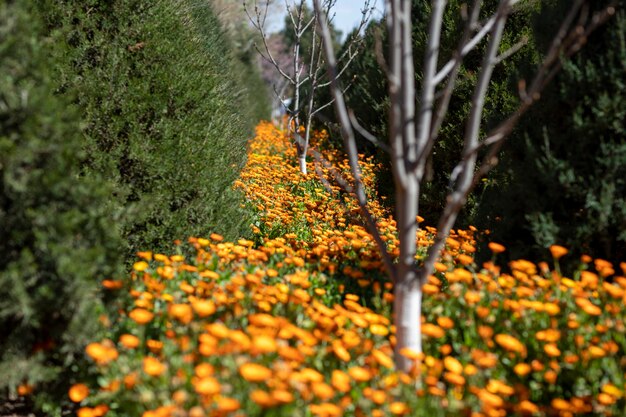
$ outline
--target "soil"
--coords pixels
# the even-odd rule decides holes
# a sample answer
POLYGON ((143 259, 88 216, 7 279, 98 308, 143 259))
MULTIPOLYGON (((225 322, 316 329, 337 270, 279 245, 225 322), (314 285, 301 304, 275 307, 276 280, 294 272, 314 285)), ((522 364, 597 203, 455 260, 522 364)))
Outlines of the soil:
POLYGON ((35 417, 35 414, 31 412, 31 404, 30 404, 22 398, 12 399, 0 398, 0 417, 35 417))

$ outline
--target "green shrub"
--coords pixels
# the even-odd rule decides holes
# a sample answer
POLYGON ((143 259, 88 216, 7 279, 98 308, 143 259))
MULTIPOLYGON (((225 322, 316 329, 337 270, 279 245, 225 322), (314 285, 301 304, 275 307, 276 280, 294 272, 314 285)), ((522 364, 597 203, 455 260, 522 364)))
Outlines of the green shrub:
MULTIPOLYGON (((520 126, 518 133, 507 145, 498 174, 505 180, 485 194, 480 213, 484 226, 494 229, 495 238, 507 243, 514 257, 536 257, 552 244, 560 244, 572 249, 572 258, 583 253, 616 261, 623 260, 626 255, 626 93, 626 18, 623 12, 592 34, 579 54, 566 64, 549 89, 544 92, 541 102, 520 126)), ((545 19, 561 14, 569 2, 557 2, 550 8, 545 10, 545 19)))
POLYGON ((60 91, 75 98, 75 105, 80 108, 86 125, 85 138, 89 161, 85 170, 102 174, 117 185, 112 199, 125 210, 122 217, 122 234, 129 243, 130 253, 147 248, 164 250, 173 240, 215 231, 233 238, 246 232, 249 222, 244 211, 240 209, 241 196, 230 188, 245 160, 246 142, 256 121, 252 116, 253 109, 248 67, 234 56, 216 18, 207 2, 181 0, 171 1, 120 0, 112 1, 63 0, 47 4, 49 26, 65 33, 69 50, 59 71, 60 91))
POLYGON ((40 17, 27 1, 0 3, 0 335, 0 398, 23 383, 34 384, 42 400, 58 391, 65 392, 69 372, 76 371, 83 357, 83 345, 94 336, 101 307, 98 278, 119 272, 121 242, 114 219, 115 208, 109 202, 110 186, 96 174, 82 175, 81 168, 85 158, 78 114, 70 109, 65 98, 52 95, 56 84, 50 77, 48 69, 59 64, 51 59, 49 51, 58 45, 59 39, 42 37, 40 17))

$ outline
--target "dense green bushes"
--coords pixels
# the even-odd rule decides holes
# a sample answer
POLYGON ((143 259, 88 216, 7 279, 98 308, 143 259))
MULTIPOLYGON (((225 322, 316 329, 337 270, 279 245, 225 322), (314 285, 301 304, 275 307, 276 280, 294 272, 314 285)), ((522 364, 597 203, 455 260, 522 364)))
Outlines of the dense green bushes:
POLYGON ((82 356, 82 345, 93 337, 99 308, 97 278, 118 272, 121 243, 114 219, 116 207, 109 203, 110 187, 95 173, 81 176, 81 164, 85 161, 78 112, 69 109, 67 99, 52 95, 56 84, 49 76, 48 69, 60 63, 51 60, 47 50, 60 39, 52 38, 44 39, 40 36, 41 22, 24 1, 0 4, 0 152, 0 371, 0 394, 23 383, 35 384, 44 387, 42 393, 53 392, 58 377, 82 356))
POLYGON ((208 4, 182 0, 147 2, 143 0, 89 1, 66 0, 49 4, 49 21, 52 28, 59 28, 65 35, 71 50, 65 65, 59 71, 62 92, 76 97, 75 104, 82 109, 87 126, 85 136, 90 159, 87 171, 101 173, 116 184, 115 202, 126 209, 122 221, 122 233, 129 243, 131 253, 147 246, 158 250, 177 238, 214 231, 233 237, 247 229, 246 217, 238 210, 240 197, 229 188, 245 160, 245 144, 255 121, 249 92, 243 81, 249 68, 235 60, 208 4))
POLYGON ((235 55, 208 3, 182 0, 87 0, 0 1, 0 258, 0 399, 22 383, 35 384, 38 401, 54 408, 63 405, 67 387, 85 367, 81 363, 85 341, 94 339, 92 329, 103 307, 100 283, 103 278, 116 277, 135 250, 164 250, 176 239, 217 232, 233 238, 249 231, 247 213, 240 208, 241 196, 230 188, 245 160, 246 141, 261 114, 264 91, 252 91, 259 82, 251 65, 235 55))
MULTIPOLYGON (((582 51, 567 64, 544 95, 538 106, 525 120, 507 146, 497 174, 503 179, 485 194, 478 217, 484 226, 493 228, 496 238, 506 242, 516 257, 536 256, 553 243, 566 245, 578 255, 584 253, 613 260, 623 260, 626 254, 626 19, 622 10, 617 16, 591 36, 582 51)), ((545 10, 545 19, 562 12, 562 5, 545 10)))

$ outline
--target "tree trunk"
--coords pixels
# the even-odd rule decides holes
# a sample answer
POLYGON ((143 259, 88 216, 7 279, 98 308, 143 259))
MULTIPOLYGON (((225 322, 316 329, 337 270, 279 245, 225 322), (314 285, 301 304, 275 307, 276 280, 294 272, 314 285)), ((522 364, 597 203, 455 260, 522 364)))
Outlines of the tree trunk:
POLYGON ((305 175, 306 177, 307 173, 306 156, 307 155, 300 155, 302 156, 298 156, 299 166, 299 167, 301 174, 305 175))
POLYGON ((417 224, 416 217, 418 206, 419 185, 416 178, 412 177, 406 182, 405 187, 397 187, 396 198, 397 204, 397 218, 399 245, 399 257, 396 272, 396 280, 394 290, 394 322, 396 329, 395 361, 397 369, 407 373, 410 369, 413 362, 399 353, 405 348, 418 353, 422 352, 421 337, 421 317, 422 287, 419 281, 415 265, 417 224))

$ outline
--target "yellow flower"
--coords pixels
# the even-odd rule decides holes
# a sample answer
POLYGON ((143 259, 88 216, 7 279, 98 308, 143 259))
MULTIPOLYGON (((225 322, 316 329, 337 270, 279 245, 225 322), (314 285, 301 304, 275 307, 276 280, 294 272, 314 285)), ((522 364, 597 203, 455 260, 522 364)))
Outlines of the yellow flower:
POLYGON ((133 269, 139 272, 145 271, 148 267, 149 266, 147 262, 143 261, 139 261, 135 263, 134 262, 133 269))

